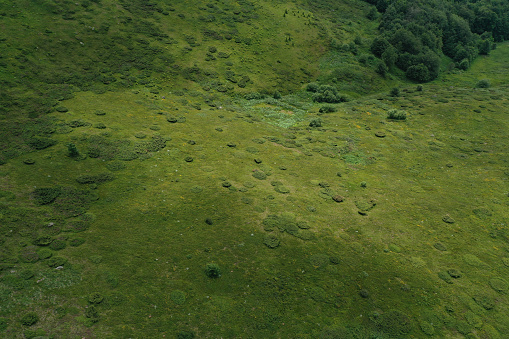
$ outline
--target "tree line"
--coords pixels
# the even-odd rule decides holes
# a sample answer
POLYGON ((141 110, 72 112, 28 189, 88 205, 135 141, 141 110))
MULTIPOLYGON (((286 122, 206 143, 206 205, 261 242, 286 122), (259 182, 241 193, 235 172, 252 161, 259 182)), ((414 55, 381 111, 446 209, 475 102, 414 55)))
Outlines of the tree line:
POLYGON ((371 52, 380 59, 377 71, 382 74, 394 67, 403 70, 409 79, 419 82, 426 82, 435 79, 439 74, 442 54, 454 60, 454 67, 464 70, 468 69, 471 63, 479 54, 487 55, 496 47, 496 43, 509 39, 509 1, 505 0, 364 0, 377 8, 368 14, 368 18, 374 19, 381 15, 379 34, 373 41, 371 45, 371 52))

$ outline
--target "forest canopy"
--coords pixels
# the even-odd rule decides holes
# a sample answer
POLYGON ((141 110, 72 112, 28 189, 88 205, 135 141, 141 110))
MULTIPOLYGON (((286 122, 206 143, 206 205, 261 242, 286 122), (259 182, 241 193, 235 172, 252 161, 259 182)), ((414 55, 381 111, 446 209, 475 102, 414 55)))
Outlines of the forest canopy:
POLYGON ((371 46, 372 53, 383 61, 388 68, 397 67, 406 73, 409 79, 419 82, 426 82, 434 79, 438 76, 441 56, 445 55, 454 61, 454 67, 464 70, 468 69, 472 61, 479 55, 487 55, 496 47, 496 43, 509 39, 509 2, 500 0, 459 0, 453 1, 423 0, 412 1, 404 0, 365 0, 369 3, 375 5, 378 12, 382 15, 379 28, 379 36, 375 38, 371 46))

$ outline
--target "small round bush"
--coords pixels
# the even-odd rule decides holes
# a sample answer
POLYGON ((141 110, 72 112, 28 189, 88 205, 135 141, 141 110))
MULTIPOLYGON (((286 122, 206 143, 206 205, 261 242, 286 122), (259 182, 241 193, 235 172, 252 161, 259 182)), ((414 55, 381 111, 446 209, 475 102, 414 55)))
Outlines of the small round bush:
POLYGON ((52 250, 57 250, 55 251, 61 250, 65 248, 66 248, 66 243, 64 240, 58 239, 54 239, 49 246, 52 250))
POLYGON ((39 319, 38 315, 36 313, 32 312, 25 314, 20 320, 21 324, 25 326, 31 326, 37 323, 39 319))
POLYGON ((490 81, 487 79, 481 79, 483 80, 479 80, 476 85, 476 88, 489 88, 490 86, 490 81))
POLYGON ((47 248, 41 248, 37 253, 40 259, 42 260, 50 258, 52 255, 53 254, 51 250, 47 248))
POLYGON ((170 297, 173 302, 178 305, 180 305, 184 304, 186 300, 185 293, 179 290, 174 290, 176 291, 171 292, 170 297))
POLYGON ((81 238, 76 238, 71 240, 70 240, 69 244, 71 244, 69 245, 73 247, 77 247, 79 246, 85 242, 85 239, 81 238))
POLYGON ((217 264, 213 263, 210 263, 206 265, 205 270, 205 274, 210 278, 219 278, 221 274, 221 270, 219 266, 217 264))
POLYGON ((280 240, 275 236, 270 234, 264 237, 264 244, 268 247, 274 249, 272 248, 277 248, 280 244, 280 240))
POLYGON ((89 303, 94 304, 100 304, 104 299, 104 298, 100 293, 96 292, 94 292, 88 296, 88 299, 89 303))
POLYGON ((392 110, 389 110, 387 115, 387 119, 394 120, 406 120, 406 112, 402 110, 390 109, 392 110))

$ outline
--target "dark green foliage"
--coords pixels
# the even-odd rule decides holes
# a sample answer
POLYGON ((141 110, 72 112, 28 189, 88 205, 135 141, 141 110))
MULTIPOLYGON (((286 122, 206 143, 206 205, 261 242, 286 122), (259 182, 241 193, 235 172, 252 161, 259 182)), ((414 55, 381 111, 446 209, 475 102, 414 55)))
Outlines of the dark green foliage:
POLYGON ((412 80, 419 82, 427 82, 430 78, 429 70, 428 69, 423 63, 417 65, 413 65, 408 68, 406 72, 406 77, 412 80))
POLYGON ((195 333, 191 331, 180 331, 177 336, 177 339, 194 339, 195 337, 195 333))
POLYGON ((330 85, 320 85, 316 90, 313 95, 313 101, 317 102, 336 103, 344 102, 349 101, 347 97, 338 93, 337 87, 330 85))
POLYGON ((318 118, 316 119, 312 119, 309 124, 309 127, 317 128, 318 127, 322 127, 322 120, 318 118))
POLYGON ((396 88, 392 88, 389 94, 390 96, 394 97, 398 97, 400 96, 400 92, 399 88, 395 87, 396 88))
POLYGON ((74 238, 69 241, 69 245, 73 247, 77 247, 84 243, 85 241, 85 239, 81 238, 74 238))
POLYGON ((63 266, 67 263, 67 259, 66 259, 62 257, 55 256, 49 259, 48 259, 46 263, 47 263, 48 267, 52 268, 56 268, 62 266, 63 266))
POLYGON ((39 321, 39 319, 38 315, 34 312, 32 312, 25 314, 20 320, 21 324, 25 326, 31 326, 35 324, 39 321))
POLYGON ((487 79, 481 79, 483 80, 479 80, 476 85, 476 88, 489 88, 490 86, 490 81, 487 79))
POLYGON ((466 59, 464 59, 459 63, 457 67, 461 70, 466 70, 470 67, 470 63, 468 59, 464 58, 466 59))
POLYGON ((49 246, 49 248, 56 251, 61 250, 65 248, 66 248, 66 241, 61 239, 54 239, 49 246))
POLYGON ((62 193, 62 188, 60 187, 51 187, 47 188, 39 188, 35 189, 32 193, 32 196, 37 204, 42 205, 50 204, 50 203, 54 202, 57 197, 62 193))
POLYGON ((264 243, 267 247, 271 248, 275 248, 279 246, 280 244, 280 240, 275 236, 271 234, 264 236, 264 243))
POLYGON ((406 120, 406 112, 402 110, 390 109, 387 114, 387 119, 394 120, 406 120))
POLYGON ((85 316, 93 323, 95 323, 99 321, 99 314, 97 310, 94 305, 90 305, 92 306, 88 306, 85 310, 85 316))
POLYGON ((80 154, 75 144, 71 143, 70 142, 67 146, 68 154, 69 157, 73 158, 77 158, 81 155, 80 154))
POLYGON ((53 253, 50 249, 46 248, 43 248, 39 250, 38 249, 37 253, 40 259, 42 260, 47 259, 52 257, 53 253))
POLYGON ((103 302, 104 298, 104 296, 97 292, 93 293, 88 296, 88 302, 91 304, 99 304, 103 302))
POLYGON ((76 181, 81 184, 98 184, 110 181, 114 179, 114 176, 108 173, 100 173, 102 174, 92 175, 82 175, 76 178, 76 181))
POLYGON ((173 302, 178 305, 181 305, 185 303, 186 299, 185 293, 179 290, 175 290, 171 292, 170 297, 173 302))
POLYGON ((39 246, 48 246, 53 240, 51 237, 47 236, 41 236, 36 238, 32 241, 33 246, 34 245, 39 246))
POLYGON ((389 70, 387 66, 384 62, 378 62, 375 69, 376 72, 383 77, 385 77, 387 74, 389 70))
POLYGON ((206 265, 205 270, 205 274, 210 278, 219 278, 221 275, 221 271, 220 266, 214 263, 210 263, 206 265))
POLYGON ((318 91, 318 88, 321 86, 317 83, 313 82, 314 83, 310 83, 306 85, 306 91, 314 93, 318 91))
POLYGON ((40 150, 45 149, 54 145, 57 143, 55 140, 49 138, 39 137, 34 137, 28 141, 28 144, 33 148, 37 150, 40 150))
POLYGON ((371 52, 377 57, 381 57, 382 55, 390 45, 390 43, 383 37, 379 36, 374 39, 371 45, 371 52))
POLYGON ((332 113, 337 111, 335 106, 327 105, 320 107, 319 112, 322 113, 332 113))

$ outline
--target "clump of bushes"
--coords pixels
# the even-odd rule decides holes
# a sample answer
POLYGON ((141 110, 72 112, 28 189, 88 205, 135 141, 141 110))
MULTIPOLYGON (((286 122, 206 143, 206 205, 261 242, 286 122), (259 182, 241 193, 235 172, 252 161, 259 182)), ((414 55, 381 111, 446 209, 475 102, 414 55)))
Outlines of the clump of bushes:
POLYGON ((270 234, 264 237, 264 243, 267 247, 272 248, 277 248, 280 244, 280 240, 275 236, 270 234))
POLYGON ((312 119, 309 124, 309 127, 315 127, 313 128, 322 127, 322 120, 320 119, 312 119))
POLYGON ((32 193, 32 197, 34 198, 36 203, 39 205, 44 205, 52 203, 62 192, 62 191, 61 187, 56 186, 58 187, 39 188, 35 189, 32 193))
POLYGON ((26 314, 20 319, 21 324, 25 326, 31 326, 37 323, 39 319, 38 315, 34 312, 30 312, 26 314))
POLYGON ((170 297, 173 302, 178 305, 181 305, 185 303, 186 299, 184 291, 176 290, 172 292, 171 291, 170 297))
POLYGON ((336 107, 335 107, 331 105, 325 105, 321 107, 320 106, 319 112, 322 113, 332 113, 337 111, 336 107))
POLYGON ((387 115, 387 119, 394 120, 406 120, 407 116, 405 111, 404 110, 400 110, 392 109, 388 111, 387 115))
POLYGON ((331 85, 319 85, 316 83, 311 83, 306 86, 306 91, 314 93, 312 97, 315 102, 337 103, 344 102, 348 101, 348 99, 345 95, 339 94, 337 88, 331 85))
POLYGON ((221 271, 220 266, 214 263, 210 263, 206 265, 205 270, 205 274, 210 278, 219 278, 221 275, 221 271))
POLYGON ((489 80, 487 79, 481 79, 483 80, 479 80, 476 85, 476 88, 489 88, 491 85, 489 80))
POLYGON ((100 293, 96 292, 94 292, 88 296, 88 302, 91 304, 100 304, 104 299, 104 298, 100 293))

